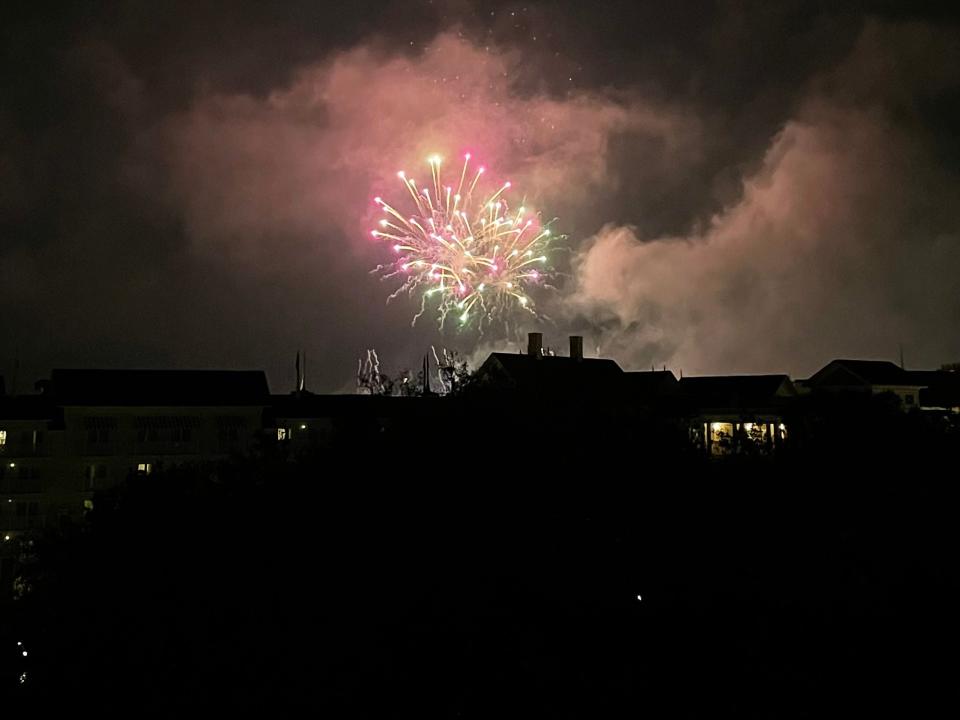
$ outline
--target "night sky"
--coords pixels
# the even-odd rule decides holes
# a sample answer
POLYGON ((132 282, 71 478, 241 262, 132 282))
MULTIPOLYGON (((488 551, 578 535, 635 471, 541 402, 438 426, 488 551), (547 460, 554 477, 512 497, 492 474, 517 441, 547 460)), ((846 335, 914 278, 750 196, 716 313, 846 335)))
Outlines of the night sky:
POLYGON ((369 273, 389 252, 369 235, 373 196, 396 188, 396 170, 421 167, 431 151, 452 158, 469 149, 558 221, 568 239, 555 261, 564 274, 556 291, 536 296, 551 321, 522 325, 560 346, 568 333, 584 334, 586 353, 615 357, 627 370, 665 365, 683 373, 784 372, 803 378, 836 357, 896 359, 901 345, 909 368, 960 361, 960 14, 922 9, 919 3, 789 2, 363 2, 191 2, 7 3, 0 15, 0 371, 23 392, 53 367, 264 368, 276 392, 292 389, 296 349, 308 353, 308 387, 325 392, 351 388, 359 355, 374 346, 389 371, 415 366, 430 343, 482 359, 493 348, 517 348, 503 337, 438 329, 428 316, 411 329, 416 300, 385 301, 394 286, 369 273))

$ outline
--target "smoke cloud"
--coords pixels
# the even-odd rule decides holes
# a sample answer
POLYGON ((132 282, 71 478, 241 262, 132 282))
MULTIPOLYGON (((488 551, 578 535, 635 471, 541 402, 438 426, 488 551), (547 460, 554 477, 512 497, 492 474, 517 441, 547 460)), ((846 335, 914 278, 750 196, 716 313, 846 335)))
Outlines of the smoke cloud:
POLYGON ((956 91, 957 73, 939 70, 950 49, 946 37, 921 28, 894 29, 871 26, 852 55, 837 71, 815 83, 795 115, 773 138, 759 168, 744 179, 739 199, 713 216, 703 230, 680 236, 645 237, 630 225, 606 225, 587 242, 577 258, 576 286, 567 308, 577 311, 602 348, 629 366, 671 365, 692 374, 785 371, 805 376, 837 356, 895 359, 900 343, 915 366, 934 366, 960 353, 960 338, 929 329, 955 327, 960 319, 960 239, 956 199, 960 186, 955 175, 940 170, 935 146, 919 132, 916 110, 923 93, 956 91), (889 48, 899 48, 899 57, 889 57, 889 48))
POLYGON ((29 11, 0 25, 9 60, 0 67, 0 190, 0 331, 8 380, 19 356, 21 391, 53 366, 264 367, 278 392, 292 386, 294 352, 307 351, 310 389, 335 390, 352 384, 357 358, 375 346, 388 372, 418 366, 429 346, 448 346, 477 361, 492 349, 517 350, 517 340, 438 330, 426 315, 411 329, 417 300, 384 301, 396 287, 369 273, 390 251, 371 236, 375 196, 397 197, 396 171, 427 176, 426 156, 437 151, 453 173, 467 150, 489 168, 491 181, 512 181, 512 197, 546 214, 568 238, 552 257, 561 272, 555 289, 534 297, 551 319, 518 328, 544 332, 546 344, 565 351, 567 333, 584 334, 586 349, 614 357, 629 369, 666 365, 686 373, 783 372, 804 376, 838 355, 894 358, 901 343, 910 367, 960 360, 960 203, 960 139, 960 35, 952 18, 891 12, 885 19, 823 5, 677 3, 600 13, 582 3, 354 3, 336 10, 305 0, 283 6, 237 3, 227 18, 216 3, 124 3, 109 11, 29 11))

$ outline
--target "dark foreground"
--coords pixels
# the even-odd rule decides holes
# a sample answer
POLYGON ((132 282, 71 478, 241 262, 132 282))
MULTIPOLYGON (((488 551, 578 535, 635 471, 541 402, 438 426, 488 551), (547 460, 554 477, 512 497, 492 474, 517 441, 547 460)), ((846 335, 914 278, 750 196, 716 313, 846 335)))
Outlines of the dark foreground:
POLYGON ((336 717, 706 717, 812 717, 930 711, 949 699, 957 675, 959 585, 955 435, 900 432, 894 436, 863 427, 836 441, 783 457, 707 462, 664 436, 645 440, 601 431, 469 439, 443 427, 381 442, 369 439, 294 463, 270 456, 132 479, 117 492, 99 498, 87 524, 39 537, 21 548, 23 582, 18 600, 4 599, 0 624, 0 680, 5 707, 24 711, 170 716, 200 713, 282 716, 316 712, 336 717))

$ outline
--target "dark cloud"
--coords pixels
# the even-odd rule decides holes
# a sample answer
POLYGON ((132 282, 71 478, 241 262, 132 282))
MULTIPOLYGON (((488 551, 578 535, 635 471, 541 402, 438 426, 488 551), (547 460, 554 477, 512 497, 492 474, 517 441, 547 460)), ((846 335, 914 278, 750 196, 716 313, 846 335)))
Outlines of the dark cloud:
POLYGON ((391 289, 369 274, 383 251, 366 236, 370 196, 382 191, 398 167, 413 168, 428 151, 475 151, 546 211, 561 216, 573 250, 572 276, 550 303, 549 336, 579 330, 627 364, 668 363, 703 372, 782 369, 803 374, 836 354, 892 355, 901 341, 917 363, 933 364, 957 358, 957 246, 958 76, 956 18, 903 4, 713 3, 627 4, 600 9, 584 3, 229 3, 108 3, 55 10, 41 5, 4 13, 0 70, 0 325, 6 374, 21 356, 21 387, 54 365, 259 366, 280 389, 289 381, 292 351, 306 347, 316 387, 335 390, 348 382, 361 349, 376 345, 388 366, 412 365, 430 342, 484 351, 492 339, 438 332, 429 322, 410 328, 413 306, 383 301, 391 289))

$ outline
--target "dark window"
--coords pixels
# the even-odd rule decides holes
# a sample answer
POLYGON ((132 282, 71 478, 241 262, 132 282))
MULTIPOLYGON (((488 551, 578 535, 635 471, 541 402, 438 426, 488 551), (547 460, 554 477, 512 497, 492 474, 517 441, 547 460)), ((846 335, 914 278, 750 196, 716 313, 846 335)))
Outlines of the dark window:
POLYGON ((109 429, 105 428, 92 428, 88 430, 88 443, 93 444, 101 444, 109 442, 109 429))
POLYGON ((87 490, 94 490, 99 485, 98 481, 106 479, 107 475, 107 465, 101 463, 88 465, 87 478, 87 490))
POLYGON ((904 400, 905 398, 905 404, 908 405, 913 405, 914 403, 914 395, 912 394, 906 394, 904 400))

